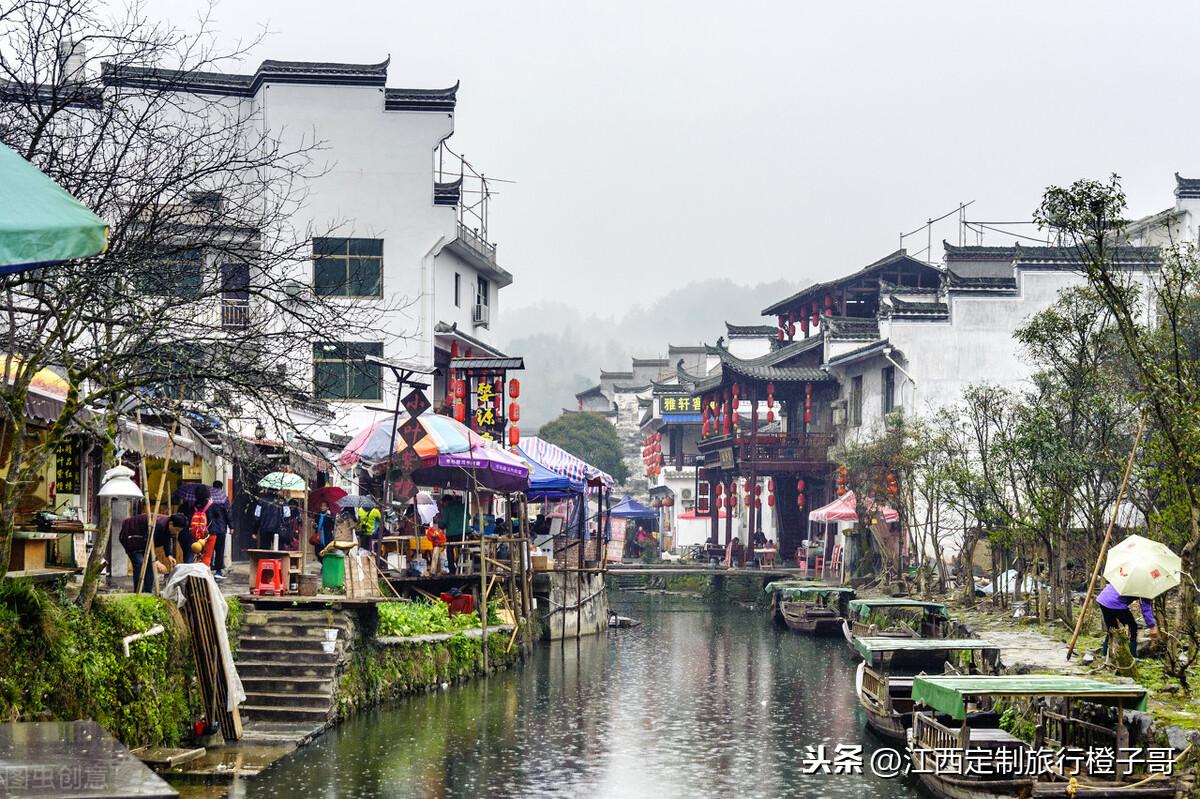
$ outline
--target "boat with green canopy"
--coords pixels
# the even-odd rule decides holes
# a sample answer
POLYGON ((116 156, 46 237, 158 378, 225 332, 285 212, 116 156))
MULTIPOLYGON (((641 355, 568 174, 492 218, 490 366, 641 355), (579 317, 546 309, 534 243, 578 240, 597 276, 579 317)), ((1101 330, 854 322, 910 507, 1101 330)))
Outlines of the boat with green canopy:
POLYGON ((771 595, 771 616, 777 623, 781 622, 794 631, 815 635, 834 635, 840 630, 847 612, 847 604, 855 595, 854 589, 807 581, 786 580, 769 583, 764 590, 771 595))
POLYGON ((1106 798, 1188 797, 1194 780, 1194 774, 1133 774, 1128 763, 1117 759, 1111 773, 1089 772, 1089 752, 1102 748, 1118 753, 1130 747, 1130 735, 1125 723, 1125 710, 1145 710, 1148 691, 1137 684, 1117 684, 1069 675, 1030 674, 1026 675, 919 675, 913 680, 911 696, 915 706, 909 746, 915 769, 925 787, 936 796, 954 799, 985 799, 1034 796, 1070 796, 1106 798), (1037 703, 1037 719, 1033 742, 1024 741, 1000 726, 1000 706, 1024 700, 1037 703), (1060 770, 1034 773, 1027 766, 1036 750, 1067 750, 1060 770), (967 754, 981 751, 992 753, 983 758, 967 754))
POLYGON ((1000 647, 989 640, 972 638, 954 639, 921 639, 890 637, 859 637, 854 640, 855 651, 863 658, 856 675, 856 687, 859 701, 866 713, 868 726, 882 737, 894 742, 903 742, 912 723, 913 710, 912 687, 917 675, 929 673, 942 674, 948 667, 958 671, 993 673, 998 669, 1000 647))
POLYGON ((935 602, 895 597, 857 598, 849 602, 847 618, 843 626, 843 634, 853 651, 856 637, 892 637, 912 639, 919 638, 944 638, 948 632, 950 618, 945 605, 935 602))

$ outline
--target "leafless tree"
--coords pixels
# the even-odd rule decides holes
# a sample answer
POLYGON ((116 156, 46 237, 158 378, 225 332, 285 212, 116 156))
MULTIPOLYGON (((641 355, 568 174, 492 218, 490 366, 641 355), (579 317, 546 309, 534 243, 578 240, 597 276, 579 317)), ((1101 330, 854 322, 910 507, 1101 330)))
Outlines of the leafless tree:
MULTIPOLYGON (((6 379, 0 387, 0 528, 0 571, 8 564, 17 496, 41 474, 59 441, 82 426, 90 426, 105 446, 105 463, 114 460, 116 416, 133 401, 151 414, 263 418, 281 430, 293 427, 288 403, 310 396, 312 342, 330 338, 353 339, 384 312, 409 302, 403 297, 372 303, 316 295, 311 287, 312 225, 296 226, 310 182, 321 174, 317 137, 289 135, 287 142, 265 127, 250 104, 228 97, 190 92, 195 77, 229 70, 256 42, 221 49, 206 17, 189 31, 150 21, 138 4, 112 15, 93 0, 21 0, 0 13, 0 141, 15 149, 106 220, 111 227, 108 251, 96 258, 0 278, 0 330, 6 379), (25 410, 31 380, 45 366, 65 374, 70 387, 63 412, 43 437, 28 437, 25 410)), ((93 596, 108 528, 104 517, 85 579, 84 604, 93 596)), ((318 235, 329 235, 345 222, 333 219, 318 235)))

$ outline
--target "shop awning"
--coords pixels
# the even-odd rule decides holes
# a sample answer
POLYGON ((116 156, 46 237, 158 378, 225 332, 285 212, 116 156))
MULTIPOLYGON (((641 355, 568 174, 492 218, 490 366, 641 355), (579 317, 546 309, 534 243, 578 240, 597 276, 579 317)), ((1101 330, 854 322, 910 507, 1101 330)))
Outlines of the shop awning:
MULTIPOLYGON (((169 441, 171 437, 167 430, 144 423, 140 424, 134 420, 122 417, 119 422, 118 445, 126 449, 139 452, 145 456, 162 458, 166 456, 169 441)), ((214 461, 219 453, 201 437, 185 425, 177 429, 173 437, 174 443, 171 449, 172 461, 194 463, 200 461, 214 461)))
MULTIPOLYGON (((820 508, 810 511, 808 518, 812 521, 823 523, 846 521, 853 522, 858 521, 857 508, 857 499, 854 491, 847 491, 843 496, 820 508)), ((882 516, 883 520, 890 523, 898 520, 899 516, 898 512, 890 507, 882 506, 868 499, 867 506, 869 514, 882 516)))
POLYGON ((598 479, 611 488, 616 481, 607 473, 553 444, 535 436, 520 437, 518 448, 521 455, 529 462, 535 462, 547 469, 575 481, 591 482, 598 479))
POLYGON ((0 274, 7 274, 69 260, 94 256, 103 253, 107 246, 108 225, 35 167, 7 146, 0 144, 0 274))

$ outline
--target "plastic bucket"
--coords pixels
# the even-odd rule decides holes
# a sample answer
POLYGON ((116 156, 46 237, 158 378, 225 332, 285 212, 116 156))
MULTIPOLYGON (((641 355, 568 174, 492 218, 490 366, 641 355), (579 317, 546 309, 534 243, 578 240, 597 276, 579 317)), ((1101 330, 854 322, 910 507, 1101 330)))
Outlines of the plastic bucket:
POLYGON ((322 586, 326 588, 344 588, 345 572, 344 556, 339 552, 333 552, 325 556, 322 562, 322 586))

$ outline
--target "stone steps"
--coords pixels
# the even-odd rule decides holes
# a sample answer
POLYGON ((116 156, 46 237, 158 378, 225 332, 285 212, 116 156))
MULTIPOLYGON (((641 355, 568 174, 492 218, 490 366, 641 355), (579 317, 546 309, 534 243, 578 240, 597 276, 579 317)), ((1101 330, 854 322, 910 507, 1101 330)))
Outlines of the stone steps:
POLYGON ((246 703, 241 706, 240 711, 245 721, 249 723, 268 722, 307 722, 318 723, 328 721, 332 714, 332 709, 329 702, 308 706, 294 704, 264 705, 251 704, 249 698, 246 703))
POLYGON ((300 637, 288 637, 264 635, 242 635, 239 640, 239 651, 274 651, 291 653, 300 652, 310 652, 323 653, 323 643, 324 639, 310 636, 300 637))
POLYGON ((284 677, 267 675, 241 675, 242 684, 248 697, 266 694, 322 694, 327 698, 332 694, 333 676, 298 676, 290 675, 284 677))
POLYGON ((290 663, 285 660, 239 660, 236 665, 239 675, 254 677, 273 677, 284 679, 291 677, 322 677, 331 678, 334 670, 335 661, 331 660, 326 663, 290 663))
POLYGON ((292 664, 319 665, 333 665, 337 659, 337 653, 328 654, 321 650, 314 651, 271 649, 260 648, 252 645, 239 648, 239 659, 244 658, 249 661, 261 661, 270 662, 282 667, 292 664))

